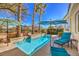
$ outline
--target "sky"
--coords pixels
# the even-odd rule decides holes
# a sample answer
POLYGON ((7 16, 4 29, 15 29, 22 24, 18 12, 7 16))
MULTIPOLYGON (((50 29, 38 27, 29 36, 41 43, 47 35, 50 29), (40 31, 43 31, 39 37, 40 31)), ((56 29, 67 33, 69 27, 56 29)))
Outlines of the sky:
MULTIPOLYGON (((59 20, 63 19, 63 18, 66 14, 67 13, 69 4, 65 3, 47 3, 47 6, 45 10, 45 13, 43 13, 41 21, 42 20, 51 20, 49 19, 55 20, 59 20)), ((17 20, 17 16, 16 18, 15 16, 12 12, 4 10, 5 11, 1 10, 0 11, 0 18, 8 18, 17 20), (11 13, 8 13, 9 12, 11 13)), ((27 15, 26 14, 22 20, 23 25, 31 26, 32 24, 32 16, 27 15)), ((28 8, 27 12, 32 15, 33 13, 34 4, 32 3, 29 4, 25 3, 22 5, 26 8, 28 8)), ((35 17, 35 25, 38 25, 39 16, 38 12, 35 17)))

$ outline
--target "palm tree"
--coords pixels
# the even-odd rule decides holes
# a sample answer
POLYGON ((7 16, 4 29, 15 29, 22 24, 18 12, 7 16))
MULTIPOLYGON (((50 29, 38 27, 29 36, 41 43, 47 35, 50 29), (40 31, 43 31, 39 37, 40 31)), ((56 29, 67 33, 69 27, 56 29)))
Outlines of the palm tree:
POLYGON ((17 19, 19 23, 19 25, 17 27, 17 36, 21 36, 21 31, 22 33, 21 29, 22 31, 22 24, 23 18, 27 16, 28 14, 29 16, 31 15, 27 13, 27 11, 28 9, 22 6, 24 5, 21 3, 19 3, 18 6, 18 11, 16 11, 15 15, 18 16, 18 19, 17 19))
POLYGON ((34 20, 36 12, 36 6, 37 4, 35 2, 34 6, 32 18, 32 34, 34 34, 34 20))
POLYGON ((17 27, 17 36, 21 36, 21 18, 22 8, 22 4, 20 2, 18 5, 18 22, 20 23, 17 27))
POLYGON ((40 22, 42 19, 42 15, 45 11, 45 9, 47 5, 45 4, 40 3, 37 5, 37 9, 36 12, 39 13, 39 33, 40 31, 40 22))

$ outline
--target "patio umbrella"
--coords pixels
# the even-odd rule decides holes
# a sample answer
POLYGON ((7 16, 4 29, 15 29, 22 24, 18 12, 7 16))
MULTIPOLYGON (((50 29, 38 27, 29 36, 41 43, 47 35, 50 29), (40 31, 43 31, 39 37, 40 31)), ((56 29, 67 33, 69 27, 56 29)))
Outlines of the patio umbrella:
POLYGON ((48 24, 54 25, 63 24, 67 24, 67 21, 65 20, 55 20, 53 21, 40 21, 40 24, 45 25, 50 25, 48 24))
MULTIPOLYGON (((51 20, 49 21, 40 21, 40 24, 43 25, 51 25, 49 26, 54 25, 65 24, 67 24, 67 21, 65 20, 52 20, 54 21, 51 20)), ((51 43, 51 39, 50 42, 51 43)), ((51 48, 51 44, 50 45, 51 48)))
POLYGON ((7 35, 7 43, 11 41, 10 40, 8 37, 8 32, 9 26, 16 26, 21 24, 18 22, 19 21, 8 19, 0 19, 0 25, 3 25, 7 27, 6 30, 7 28, 7 33, 6 31, 7 35))
POLYGON ((52 20, 48 21, 40 21, 40 24, 45 25, 50 25, 51 28, 51 25, 56 25, 63 24, 67 24, 67 21, 65 20, 57 20, 51 21, 52 20))

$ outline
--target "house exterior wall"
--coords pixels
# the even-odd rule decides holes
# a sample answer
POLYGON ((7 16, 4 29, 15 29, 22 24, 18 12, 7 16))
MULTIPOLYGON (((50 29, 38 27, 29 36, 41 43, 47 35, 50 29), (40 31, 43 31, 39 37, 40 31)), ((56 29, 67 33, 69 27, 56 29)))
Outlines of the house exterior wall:
POLYGON ((79 33, 76 31, 77 28, 76 28, 77 26, 76 26, 76 14, 78 13, 79 10, 79 4, 74 4, 74 5, 70 13, 70 19, 71 19, 71 32, 74 34, 74 36, 76 39, 79 39, 79 37, 77 37, 79 35, 79 33), (76 37, 75 36, 76 36, 76 37))
MULTIPOLYGON (((79 3, 75 3, 77 4, 73 4, 73 6, 70 12, 64 19, 66 20, 70 20, 70 30, 72 33, 73 34, 75 35, 73 36, 78 36, 79 34, 76 30, 77 29, 76 26, 77 28, 76 23, 76 14, 78 13, 79 9, 79 3)), ((79 37, 74 37, 77 39, 79 39, 79 37)))
MULTIPOLYGON (((78 50, 78 53, 79 53, 79 32, 77 32, 77 30, 78 28, 77 27, 78 27, 78 25, 76 25, 76 20, 77 18, 76 17, 77 17, 77 15, 79 13, 79 3, 73 4, 72 10, 71 8, 69 9, 70 10, 69 13, 66 15, 66 17, 64 18, 65 20, 70 20, 70 31, 71 31, 71 33, 73 34, 73 38, 77 40, 77 44, 75 46, 77 47, 78 50), (70 9, 71 9, 71 10, 70 9)), ((72 5, 72 4, 71 5, 72 5)), ((78 20, 79 20, 79 19, 78 20)))

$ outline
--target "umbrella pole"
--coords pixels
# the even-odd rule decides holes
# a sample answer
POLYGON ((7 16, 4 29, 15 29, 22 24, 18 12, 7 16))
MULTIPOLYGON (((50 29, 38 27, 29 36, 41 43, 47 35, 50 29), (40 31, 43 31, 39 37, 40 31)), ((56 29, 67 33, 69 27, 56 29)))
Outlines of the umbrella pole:
POLYGON ((10 41, 8 37, 8 20, 7 23, 7 47, 8 45, 8 41, 10 41))
MULTIPOLYGON (((51 43, 52 37, 51 39, 52 35, 51 31, 52 33, 51 24, 50 22, 50 54, 51 52, 51 43)), ((51 22, 51 19, 50 20, 51 22)))
MULTIPOLYGON (((50 48, 51 46, 51 40, 52 34, 51 33, 52 31, 51 26, 51 22, 50 24, 50 48)), ((49 20, 51 21, 51 19, 49 20)))

